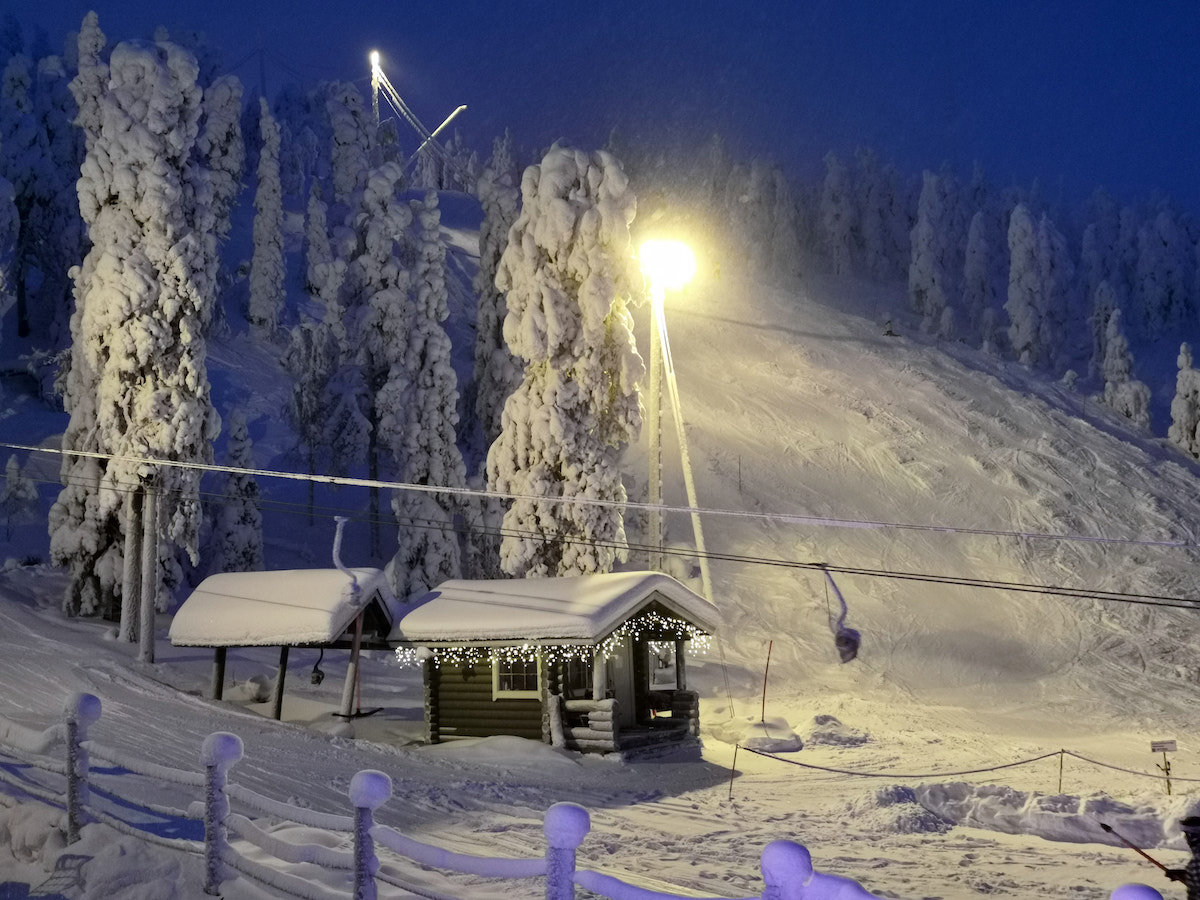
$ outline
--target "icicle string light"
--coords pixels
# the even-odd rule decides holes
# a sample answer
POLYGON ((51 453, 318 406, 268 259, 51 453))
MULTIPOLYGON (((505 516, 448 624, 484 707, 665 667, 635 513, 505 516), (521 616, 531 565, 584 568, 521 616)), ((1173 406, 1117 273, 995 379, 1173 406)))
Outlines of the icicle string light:
POLYGON ((423 646, 396 648, 395 655, 401 666, 415 666, 431 658, 436 665, 470 666, 486 662, 489 666, 495 660, 510 663, 535 661, 540 651, 543 661, 551 663, 591 659, 596 653, 609 660, 627 635, 638 641, 643 632, 651 632, 660 638, 665 634, 673 634, 675 640, 688 640, 689 655, 706 655, 711 644, 710 634, 681 619, 665 616, 651 610, 624 622, 598 645, 578 644, 525 644, 485 647, 473 646, 428 648, 423 646))

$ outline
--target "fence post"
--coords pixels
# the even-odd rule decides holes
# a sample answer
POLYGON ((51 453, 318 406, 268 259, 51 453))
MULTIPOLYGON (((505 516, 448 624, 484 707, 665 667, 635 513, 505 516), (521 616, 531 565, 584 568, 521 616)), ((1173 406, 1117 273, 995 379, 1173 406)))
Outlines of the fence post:
POLYGON ((226 819, 230 811, 226 788, 228 769, 243 757, 243 742, 236 734, 222 732, 216 732, 209 735, 203 743, 201 753, 202 761, 205 767, 205 802, 204 825, 205 853, 205 874, 204 893, 211 895, 219 895, 223 872, 223 858, 228 850, 226 819))
POLYGON ((546 852, 547 866, 545 900, 575 900, 574 877, 576 867, 576 850, 590 829, 590 816, 585 808, 571 803, 556 803, 547 810, 543 828, 548 844, 546 852))
POLYGON ((86 693, 76 693, 68 699, 64 711, 67 728, 67 782, 68 844, 79 840, 83 811, 89 800, 88 782, 90 765, 87 750, 81 745, 88 739, 87 728, 98 719, 101 713, 101 702, 96 696, 86 693))
POLYGON ((813 873, 811 857, 806 847, 793 841, 785 840, 778 840, 770 843, 764 848, 761 858, 761 869, 765 886, 760 900, 792 900, 803 895, 803 886, 813 873))
POLYGON ((374 824, 372 812, 391 797, 392 785, 390 777, 384 773, 376 770, 363 770, 353 775, 349 788, 349 796, 355 808, 354 845, 354 900, 377 900, 377 889, 375 878, 379 865, 371 832, 374 824))

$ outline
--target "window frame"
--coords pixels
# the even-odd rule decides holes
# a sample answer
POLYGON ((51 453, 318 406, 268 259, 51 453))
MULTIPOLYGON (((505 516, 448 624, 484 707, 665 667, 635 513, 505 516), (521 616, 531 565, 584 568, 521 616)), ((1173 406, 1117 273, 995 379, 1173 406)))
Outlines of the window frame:
MULTIPOLYGON (((515 699, 541 699, 542 695, 541 689, 543 672, 542 661, 542 655, 539 649, 533 661, 535 665, 535 675, 537 687, 535 690, 504 690, 500 688, 501 665, 512 665, 512 661, 505 660, 497 656, 492 658, 492 695, 493 701, 515 699)), ((521 661, 526 665, 531 661, 521 661)))

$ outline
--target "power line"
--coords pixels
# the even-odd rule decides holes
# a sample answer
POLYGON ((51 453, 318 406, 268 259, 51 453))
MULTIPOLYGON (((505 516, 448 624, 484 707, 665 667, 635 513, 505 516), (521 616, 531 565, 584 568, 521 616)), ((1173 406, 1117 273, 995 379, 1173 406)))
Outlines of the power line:
POLYGON ((590 506, 731 518, 741 518, 769 522, 857 529, 882 529, 1071 542, 1185 549, 1195 548, 1195 542, 1112 537, 1078 534, 1059 534, 874 520, 865 520, 786 513, 772 513, 722 508, 682 506, 584 497, 552 497, 481 490, 316 474, 306 474, 260 469, 248 469, 204 463, 109 454, 89 451, 66 450, 0 442, 0 447, 65 456, 76 456, 112 461, 291 480, 307 481, 338 486, 368 487, 500 500, 520 500, 561 505, 590 506))
MULTIPOLYGON (((703 555, 709 560, 885 579, 1079 599, 1200 611, 1200 600, 1178 596, 1074 587, 899 570, 885 569, 723 552, 706 551, 703 555)), ((692 559, 701 556, 695 549, 663 547, 646 543, 607 541, 559 532, 532 531, 507 527, 496 528, 393 516, 371 516, 353 508, 313 507, 314 513, 325 520, 340 515, 358 523, 382 524, 501 539, 507 537, 571 544, 583 544, 614 549, 644 552, 657 551, 673 556, 692 559)), ((258 508, 296 516, 311 516, 308 504, 259 498, 258 508)), ((479 491, 455 491, 418 485, 410 486, 437 493, 463 493, 499 498, 505 495, 479 491)), ((128 482, 125 486, 107 485, 106 489, 124 493, 138 489, 138 483, 128 482)), ((256 470, 213 466, 219 471, 252 475, 256 470)), ((224 496, 215 492, 198 492, 212 502, 224 502, 224 496)), ((9 444, 0 445, 17 449, 42 449, 9 444)), ((41 479, 30 479, 43 484, 60 483, 41 479)), ((306 481, 308 476, 292 476, 306 481)), ((324 480, 332 476, 313 476, 324 480)))

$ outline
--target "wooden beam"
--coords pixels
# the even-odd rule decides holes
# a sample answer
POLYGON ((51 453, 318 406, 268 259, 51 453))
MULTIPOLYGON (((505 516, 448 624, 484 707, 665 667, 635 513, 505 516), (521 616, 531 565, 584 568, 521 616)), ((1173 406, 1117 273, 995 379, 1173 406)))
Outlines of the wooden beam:
POLYGON ((290 649, 288 645, 283 645, 280 649, 280 660, 274 688, 274 693, 273 718, 277 720, 281 720, 283 696, 288 658, 290 649))
POLYGON ((223 700, 223 690, 226 656, 226 647, 221 646, 215 648, 211 690, 212 699, 217 700, 223 700))

